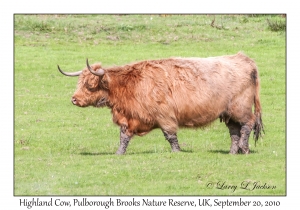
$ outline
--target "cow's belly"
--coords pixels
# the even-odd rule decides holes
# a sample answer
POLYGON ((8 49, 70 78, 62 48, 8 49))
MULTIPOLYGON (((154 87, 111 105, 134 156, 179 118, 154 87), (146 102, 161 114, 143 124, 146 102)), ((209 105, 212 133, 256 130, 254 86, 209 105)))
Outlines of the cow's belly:
POLYGON ((220 117, 221 113, 222 113, 226 110, 226 106, 223 104, 218 105, 209 104, 211 105, 195 107, 188 106, 187 105, 185 109, 178 110, 177 116, 178 124, 179 126, 190 127, 202 127, 208 125, 220 117))
POLYGON ((201 116, 194 116, 193 118, 187 119, 182 119, 178 122, 179 126, 184 127, 203 127, 208 125, 217 119, 220 116, 214 114, 214 115, 207 116, 209 115, 201 116))

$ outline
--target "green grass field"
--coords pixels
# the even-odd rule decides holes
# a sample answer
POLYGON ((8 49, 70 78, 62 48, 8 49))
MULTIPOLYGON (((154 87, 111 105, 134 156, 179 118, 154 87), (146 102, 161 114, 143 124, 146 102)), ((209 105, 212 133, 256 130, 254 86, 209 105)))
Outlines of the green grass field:
POLYGON ((286 44, 285 18, 279 15, 97 15, 14 15, 14 40, 14 195, 286 195, 286 44), (180 129, 178 135, 179 142, 183 151, 179 153, 172 153, 170 147, 160 130, 155 130, 143 137, 134 137, 128 147, 126 155, 118 156, 114 154, 119 144, 119 128, 112 123, 110 109, 80 108, 72 105, 70 99, 76 87, 77 79, 64 76, 57 71, 57 64, 66 71, 77 71, 85 67, 85 59, 89 58, 90 63, 102 62, 103 66, 120 65, 139 60, 164 58, 173 56, 192 57, 206 57, 237 53, 241 50, 256 61, 259 69, 261 82, 261 96, 265 134, 254 147, 254 139, 250 140, 251 155, 229 155, 230 141, 229 133, 224 123, 217 121, 210 126, 203 129, 180 129), (247 183, 247 189, 240 188, 247 183), (253 189, 256 183, 261 186, 253 189))

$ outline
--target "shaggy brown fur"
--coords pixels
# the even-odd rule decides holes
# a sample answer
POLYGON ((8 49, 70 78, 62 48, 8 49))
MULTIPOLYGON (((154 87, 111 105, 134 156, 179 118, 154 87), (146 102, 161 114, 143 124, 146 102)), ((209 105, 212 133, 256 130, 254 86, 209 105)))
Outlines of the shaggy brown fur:
POLYGON ((253 128, 256 141, 259 137, 263 128, 261 117, 261 108, 259 96, 259 81, 257 68, 253 60, 242 53, 233 55, 205 58, 174 58, 143 61, 123 66, 104 68, 99 64, 90 65, 96 71, 103 68, 105 74, 101 76, 93 75, 87 68, 83 70, 79 78, 77 89, 72 98, 72 103, 80 107, 91 106, 99 107, 106 106, 112 109, 113 121, 121 127, 120 136, 120 147, 116 154, 124 154, 130 138, 134 135, 143 135, 155 128, 161 128, 173 151, 180 151, 176 134, 179 127, 204 127, 218 118, 226 123, 229 129, 232 142, 230 153, 234 154, 238 152, 249 153, 248 141, 250 132, 253 128), (255 109, 252 114, 253 104, 255 109))

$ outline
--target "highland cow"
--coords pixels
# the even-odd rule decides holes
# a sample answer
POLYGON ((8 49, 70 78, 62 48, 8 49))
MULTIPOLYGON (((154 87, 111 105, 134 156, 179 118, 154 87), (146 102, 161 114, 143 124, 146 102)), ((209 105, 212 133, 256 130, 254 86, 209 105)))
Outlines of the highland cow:
POLYGON ((248 143, 250 132, 254 130, 255 143, 261 135, 263 129, 259 91, 260 86, 257 67, 254 61, 240 52, 234 55, 204 58, 172 58, 156 60, 147 60, 126 65, 104 68, 99 62, 90 66, 87 59, 87 67, 81 71, 71 73, 63 72, 58 65, 59 72, 67 76, 79 76, 77 88, 71 100, 74 105, 81 107, 91 106, 98 107, 106 106, 110 108, 113 116, 113 122, 120 126, 120 146, 115 154, 124 154, 131 138, 135 135, 143 136, 155 128, 160 128, 174 152, 180 151, 177 135, 178 127, 203 127, 208 125, 218 118, 228 126, 231 139, 230 154, 242 153, 246 154, 250 152, 248 143), (254 114, 251 110, 254 105, 254 114))

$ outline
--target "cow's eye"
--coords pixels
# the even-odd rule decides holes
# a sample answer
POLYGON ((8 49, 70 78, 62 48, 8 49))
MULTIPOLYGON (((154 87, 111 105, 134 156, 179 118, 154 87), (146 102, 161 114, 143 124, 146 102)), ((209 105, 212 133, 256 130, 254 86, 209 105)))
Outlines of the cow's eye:
POLYGON ((92 92, 93 92, 97 91, 98 87, 99 86, 92 85, 88 83, 85 84, 85 85, 87 89, 88 90, 92 92))
POLYGON ((97 87, 95 87, 87 86, 87 89, 92 92, 93 92, 97 91, 97 87))

